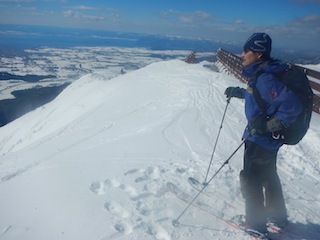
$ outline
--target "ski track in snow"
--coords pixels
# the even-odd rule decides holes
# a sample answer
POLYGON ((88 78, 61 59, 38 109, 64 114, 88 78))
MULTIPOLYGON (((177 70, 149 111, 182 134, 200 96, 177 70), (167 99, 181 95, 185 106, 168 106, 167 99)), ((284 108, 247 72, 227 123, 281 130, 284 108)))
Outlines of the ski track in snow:
MULTIPOLYGON (((240 82, 230 76, 212 72, 198 64, 189 65, 179 61, 170 61, 153 65, 130 74, 130 81, 123 81, 122 77, 109 82, 108 89, 101 83, 91 85, 96 80, 100 78, 99 74, 85 77, 67 90, 69 94, 82 90, 88 83, 94 91, 101 88, 102 92, 93 97, 84 92, 88 102, 81 102, 81 93, 76 99, 76 110, 71 108, 77 117, 68 116, 68 120, 65 124, 56 126, 52 123, 61 115, 59 108, 53 110, 47 104, 35 114, 45 114, 34 122, 26 130, 14 129, 0 141, 2 153, 6 160, 0 160, 1 194, 9 190, 5 187, 16 183, 24 184, 24 176, 34 174, 37 181, 50 181, 50 178, 38 180, 36 175, 47 169, 75 168, 74 172, 60 176, 67 181, 61 183, 76 189, 69 189, 68 196, 75 190, 84 191, 94 199, 87 208, 95 215, 103 216, 105 229, 91 237, 98 240, 119 239, 155 239, 159 240, 218 239, 251 239, 247 235, 227 225, 220 218, 229 219, 236 215, 244 213, 244 203, 240 191, 238 175, 242 167, 242 159, 243 149, 239 151, 212 181, 197 200, 195 205, 191 206, 181 218, 179 227, 174 227, 172 223, 198 192, 188 184, 187 177, 194 177, 203 182, 205 176, 227 102, 223 92, 226 86, 242 86, 240 82), (185 192, 186 201, 182 201, 168 189, 167 182, 171 182, 185 192), (98 173, 84 179, 77 171, 88 171, 80 166, 84 163, 98 173), (132 91, 137 94, 128 101, 122 99, 132 91), (135 86, 134 79, 139 79, 141 85, 135 86), (86 182, 85 186, 78 183, 80 179, 86 182), (120 107, 111 108, 115 101, 120 107), (129 91, 121 91, 127 84, 129 91), (149 97, 139 99, 139 95, 146 95, 149 97), (51 130, 50 126, 55 126, 55 131, 51 130), (109 168, 115 168, 115 173, 109 168), (96 101, 105 103, 100 105, 96 101)), ((284 147, 279 151, 278 171, 282 182, 291 222, 288 235, 280 236, 282 240, 296 239, 315 240, 320 238, 320 197, 319 162, 316 158, 320 153, 318 149, 320 133, 314 122, 306 137, 300 145, 284 147)), ((218 169, 241 142, 241 135, 246 122, 243 115, 243 100, 232 99, 228 106, 220 137, 211 167, 209 177, 218 169)), ((0 220, 0 238, 8 239, 13 234, 19 240, 23 234, 38 235, 28 222, 20 225, 6 220, 0 220)), ((64 201, 62 187, 58 185, 58 200, 64 201)), ((53 220, 58 221, 70 216, 67 212, 53 220)), ((63 232, 66 237, 59 235, 58 239, 73 239, 63 232)), ((81 199, 71 199, 81 207, 81 199)), ((86 223, 96 221, 95 216, 86 223)), ((59 170, 52 175, 61 175, 59 170)), ((32 198, 31 203, 40 201, 32 198)), ((313 121, 320 121, 317 115, 313 121)), ((61 106, 60 97, 57 105, 61 106)), ((76 212, 84 210, 80 207, 76 212)), ((83 198, 89 198, 85 193, 83 198)))

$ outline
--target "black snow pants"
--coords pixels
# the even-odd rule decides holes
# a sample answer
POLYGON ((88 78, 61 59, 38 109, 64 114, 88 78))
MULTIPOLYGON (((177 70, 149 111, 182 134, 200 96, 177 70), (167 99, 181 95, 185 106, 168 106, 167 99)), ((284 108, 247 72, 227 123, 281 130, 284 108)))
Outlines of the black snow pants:
POLYGON ((246 222, 249 227, 261 232, 266 232, 266 224, 268 219, 271 219, 276 222, 280 223, 287 220, 287 214, 280 180, 277 173, 276 162, 278 150, 270 150, 262 147, 253 142, 247 141, 245 143, 244 163, 244 167, 240 174, 240 185, 242 194, 245 200, 246 222))

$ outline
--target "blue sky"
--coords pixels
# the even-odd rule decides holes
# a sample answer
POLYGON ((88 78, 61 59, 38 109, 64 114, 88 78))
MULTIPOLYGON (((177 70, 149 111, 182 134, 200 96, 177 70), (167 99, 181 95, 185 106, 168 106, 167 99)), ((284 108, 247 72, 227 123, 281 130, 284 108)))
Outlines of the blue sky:
POLYGON ((266 1, 242 0, 142 0, 93 0, 89 1, 79 0, 0 0, 0 24, 22 24, 69 27, 143 33, 160 34, 174 36, 195 37, 242 42, 254 32, 266 32, 270 34, 275 44, 281 47, 314 48, 320 51, 320 0, 270 0, 266 1))

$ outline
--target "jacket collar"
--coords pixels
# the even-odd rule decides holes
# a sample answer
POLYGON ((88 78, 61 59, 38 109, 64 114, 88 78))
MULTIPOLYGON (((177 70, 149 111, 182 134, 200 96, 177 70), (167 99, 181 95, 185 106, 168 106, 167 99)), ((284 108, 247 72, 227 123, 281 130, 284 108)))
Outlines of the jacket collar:
POLYGON ((288 64, 277 60, 269 60, 267 61, 260 61, 253 63, 248 66, 243 68, 242 73, 243 75, 249 79, 249 85, 255 84, 258 75, 263 72, 265 73, 276 74, 280 74, 286 71, 288 67, 288 64))
POLYGON ((253 63, 243 68, 242 73, 245 77, 249 78, 250 81, 255 81, 257 75, 259 71, 263 69, 267 63, 267 61, 259 61, 254 63, 253 63))

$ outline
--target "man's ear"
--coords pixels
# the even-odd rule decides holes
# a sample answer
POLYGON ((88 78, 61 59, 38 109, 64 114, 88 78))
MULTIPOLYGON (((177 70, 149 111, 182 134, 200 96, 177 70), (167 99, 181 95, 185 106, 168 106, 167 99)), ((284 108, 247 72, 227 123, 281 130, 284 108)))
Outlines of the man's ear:
POLYGON ((259 59, 261 59, 263 55, 263 54, 259 52, 256 52, 258 60, 259 59))

